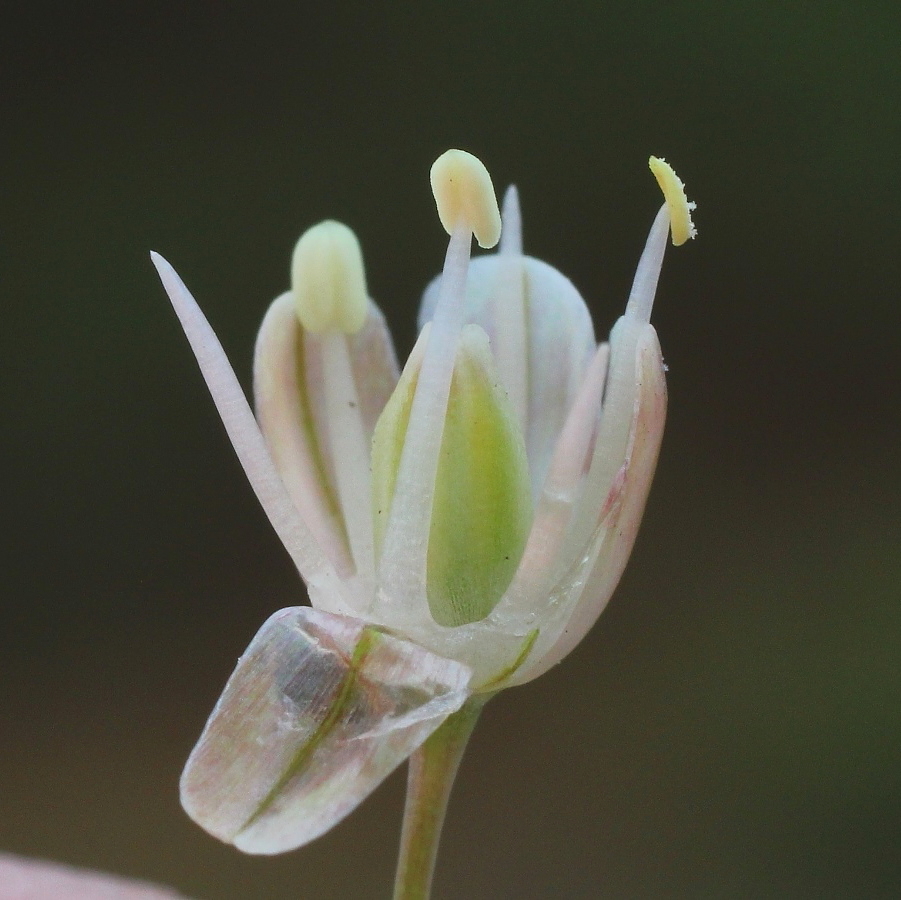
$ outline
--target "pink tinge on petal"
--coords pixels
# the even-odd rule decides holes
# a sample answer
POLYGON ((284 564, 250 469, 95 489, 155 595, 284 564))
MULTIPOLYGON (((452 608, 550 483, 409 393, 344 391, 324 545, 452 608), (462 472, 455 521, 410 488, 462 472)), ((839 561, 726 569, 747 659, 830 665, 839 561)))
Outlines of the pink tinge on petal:
POLYGON ((513 683, 522 683, 542 674, 566 656, 582 640, 604 609, 621 577, 632 551, 656 467, 666 417, 666 387, 662 357, 655 331, 648 325, 636 348, 636 373, 639 389, 635 404, 626 457, 609 484, 608 492, 598 510, 594 534, 585 549, 592 547, 594 559, 581 587, 579 599, 559 635, 550 647, 545 647, 513 678, 513 683))
POLYGON ((379 417, 399 379, 399 367, 392 338, 383 314, 374 302, 370 301, 367 319, 362 331, 348 337, 362 417, 371 438, 379 417))
POLYGON ((471 670, 463 664, 436 655, 411 642, 386 634, 361 620, 301 607, 284 609, 269 618, 243 654, 187 764, 181 780, 182 805, 191 817, 210 833, 248 853, 273 854, 293 849, 318 837, 347 815, 467 699, 471 670))
POLYGON ((310 359, 312 354, 304 352, 303 332, 295 312, 293 296, 287 292, 272 303, 264 318, 256 342, 254 360, 254 393, 257 418, 276 467, 295 506, 340 575, 346 577, 354 572, 335 498, 325 470, 327 463, 317 438, 308 396, 305 375, 310 365, 318 362, 318 358, 310 359))
MULTIPOLYGON (((364 328, 352 335, 315 335, 304 331, 297 318, 293 295, 286 293, 271 303, 258 334, 254 362, 254 387, 256 414, 274 460, 292 500, 340 574, 348 578, 356 569, 348 539, 360 549, 359 526, 371 533, 371 513, 368 505, 369 487, 348 497, 347 482, 368 482, 369 454, 374 426, 398 379, 398 368, 390 335, 381 312, 371 300, 364 328), (326 354, 327 341, 339 342, 343 351, 346 371, 338 384, 334 376, 334 353, 326 354), (337 428, 344 421, 359 440, 348 440, 348 428, 337 428)), ((328 603, 328 597, 312 597, 314 604, 328 603)))
POLYGON ((306 378, 301 373, 297 380, 304 380, 317 444, 321 451, 332 495, 337 499, 356 572, 361 578, 360 589, 366 596, 365 604, 370 602, 375 573, 371 472, 372 439, 376 423, 398 381, 398 368, 389 333, 379 309, 370 300, 364 328, 353 334, 338 333, 315 335, 305 332, 303 336, 303 358, 306 378))
POLYGON ((596 351, 558 439, 534 517, 533 525, 512 590, 523 598, 517 602, 534 605, 558 572, 558 556, 573 512, 573 508, 590 461, 600 413, 609 357, 609 345, 603 343, 596 351))

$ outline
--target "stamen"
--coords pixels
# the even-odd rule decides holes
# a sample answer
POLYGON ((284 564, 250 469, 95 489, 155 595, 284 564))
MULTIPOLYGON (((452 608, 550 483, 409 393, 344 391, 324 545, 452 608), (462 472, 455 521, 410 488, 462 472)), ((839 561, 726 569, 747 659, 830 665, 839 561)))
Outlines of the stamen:
POLYGON ((687 200, 683 183, 665 160, 651 156, 649 165, 663 191, 666 202, 657 215, 651 227, 647 241, 636 271, 625 314, 644 322, 649 322, 665 250, 667 232, 671 229, 673 245, 679 246, 697 234, 691 219, 691 212, 697 205, 687 200))
POLYGON ((597 526, 597 511, 606 509, 611 493, 615 494, 615 480, 622 465, 628 464, 627 451, 631 425, 637 401, 644 388, 638 376, 640 368, 636 355, 642 341, 655 334, 649 322, 666 245, 667 231, 672 228, 674 244, 680 244, 696 234, 689 213, 695 206, 687 201, 682 183, 665 161, 651 157, 650 164, 667 201, 657 213, 638 266, 625 313, 615 325, 610 337, 610 362, 602 416, 587 480, 575 514, 569 527, 569 535, 574 535, 577 541, 597 526))
POLYGON ((381 594, 391 605, 404 604, 410 615, 429 616, 426 599, 426 573, 428 542, 438 465, 454 365, 464 320, 464 305, 472 233, 482 246, 495 246, 500 236, 501 222, 491 179, 482 162, 465 151, 449 150, 432 165, 430 177, 440 220, 451 235, 439 290, 439 295, 412 403, 380 565, 381 594))
POLYGON ((672 168, 664 159, 651 156, 649 160, 649 167, 655 176, 667 202, 671 224, 673 245, 678 246, 695 237, 697 233, 691 218, 691 211, 696 208, 696 204, 687 200, 684 185, 672 168))
POLYGON ((493 248, 499 240, 501 229, 501 219, 491 178, 485 166, 478 158, 464 151, 451 149, 447 151, 436 160, 431 169, 430 178, 440 220, 448 234, 452 234, 458 226, 465 225, 475 236, 481 248, 493 248))
POLYGON ((465 289, 470 253, 471 232, 466 224, 460 224, 452 233, 448 248, 436 307, 414 395, 386 532, 380 569, 380 580, 385 598, 391 603, 405 605, 412 614, 416 603, 422 615, 428 615, 425 586, 428 537, 439 457, 454 365, 463 321, 465 289))
POLYGON ((670 226, 670 215, 668 205, 664 204, 658 212, 652 225, 641 257, 638 264, 626 308, 625 315, 643 322, 649 322, 666 247, 666 241, 670 226))
POLYGON ((353 231, 339 222, 327 220, 307 230, 297 243, 292 257, 292 288, 295 298, 298 317, 306 330, 314 334, 330 332, 357 333, 365 323, 368 305, 365 275, 360 245, 353 231))
POLYGON ((348 346, 349 336, 360 331, 365 323, 369 304, 361 248, 353 231, 343 224, 333 221, 324 221, 306 231, 296 245, 292 262, 292 286, 298 318, 305 330, 320 343, 322 366, 322 394, 325 404, 324 423, 337 494, 351 551, 358 573, 371 576, 375 573, 371 514, 367 504, 370 494, 370 437, 364 422, 348 346))

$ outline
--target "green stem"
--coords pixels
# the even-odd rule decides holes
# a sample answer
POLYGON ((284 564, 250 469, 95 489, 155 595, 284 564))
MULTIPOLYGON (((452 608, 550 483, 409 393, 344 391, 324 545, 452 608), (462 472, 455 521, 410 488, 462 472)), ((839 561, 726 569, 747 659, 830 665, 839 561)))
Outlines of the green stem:
POLYGON ((479 694, 470 698, 458 712, 448 718, 410 758, 405 808, 394 894, 394 900, 428 900, 441 832, 453 783, 463 754, 480 713, 491 694, 479 694))

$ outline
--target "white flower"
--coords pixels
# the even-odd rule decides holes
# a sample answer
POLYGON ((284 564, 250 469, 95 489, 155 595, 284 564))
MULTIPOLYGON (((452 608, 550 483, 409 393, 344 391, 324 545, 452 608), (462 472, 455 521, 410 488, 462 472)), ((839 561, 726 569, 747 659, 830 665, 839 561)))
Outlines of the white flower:
POLYGON ((248 852, 277 853, 314 839, 342 818, 473 694, 488 693, 533 679, 562 659, 585 635, 605 606, 628 560, 656 465, 666 408, 664 368, 657 336, 649 320, 668 231, 680 243, 694 233, 681 183, 663 161, 650 162, 667 198, 652 226, 625 312, 607 342, 597 345, 588 311, 573 284, 551 266, 522 254, 519 203, 514 187, 506 193, 500 251, 470 261, 471 236, 486 248, 497 244, 501 221, 489 175, 477 158, 449 150, 433 166, 432 181, 440 218, 451 236, 443 273, 426 290, 420 315, 421 335, 401 375, 382 313, 367 295, 362 256, 354 233, 336 222, 320 223, 300 238, 292 263, 292 290, 273 301, 258 336, 254 371, 256 419, 212 330, 177 274, 159 255, 152 255, 249 480, 307 586, 312 606, 284 609, 268 619, 240 661, 184 770, 181 798, 188 813, 208 831, 248 852))

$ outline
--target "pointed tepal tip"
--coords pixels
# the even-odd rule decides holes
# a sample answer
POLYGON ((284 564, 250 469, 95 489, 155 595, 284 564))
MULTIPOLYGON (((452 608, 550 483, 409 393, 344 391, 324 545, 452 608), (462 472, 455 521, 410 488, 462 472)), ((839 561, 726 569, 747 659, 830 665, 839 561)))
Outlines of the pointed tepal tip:
POLYGON ((518 191, 515 185, 510 184, 504 195, 502 207, 502 231, 499 249, 500 253, 522 255, 522 225, 518 191))
POLYGON ((695 203, 688 201, 683 183, 676 174, 671 166, 664 159, 651 156, 649 160, 649 167, 656 178, 665 198, 668 208, 673 246, 679 246, 698 234, 691 219, 691 213, 696 207, 695 203))
POLYGON ((179 293, 186 290, 180 278, 171 264, 160 254, 155 251, 150 251, 150 258, 167 293, 171 299, 179 293))
POLYGON ((168 263, 162 255, 155 251, 149 251, 150 258, 155 268, 160 271, 162 267, 168 266, 168 263))
POLYGON ((494 248, 501 236, 501 217, 492 181, 487 169, 479 159, 466 151, 451 149, 442 154, 432 166, 430 174, 431 184, 441 222, 446 231, 451 234, 458 225, 465 224, 475 236, 480 246, 485 249, 494 248))
POLYGON ((305 329, 314 334, 331 332, 356 333, 364 326, 368 305, 364 265, 359 240, 348 226, 332 220, 326 220, 310 228, 301 236, 294 250, 292 261, 292 289, 298 318, 305 329))

